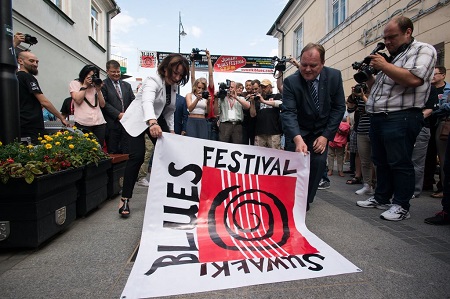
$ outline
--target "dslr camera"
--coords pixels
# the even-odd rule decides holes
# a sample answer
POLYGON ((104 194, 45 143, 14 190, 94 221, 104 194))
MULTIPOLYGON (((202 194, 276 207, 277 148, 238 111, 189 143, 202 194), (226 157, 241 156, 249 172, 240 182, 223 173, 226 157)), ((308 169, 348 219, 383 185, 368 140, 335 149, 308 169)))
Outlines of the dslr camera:
MULTIPOLYGON (((355 75, 354 73, 354 78, 356 82, 361 83, 368 81, 372 75, 375 75, 379 72, 369 65, 371 60, 370 56, 366 56, 363 61, 353 63, 352 66, 353 69, 358 71, 355 75)), ((390 61, 389 60, 388 56, 384 53, 379 53, 378 51, 382 50, 385 48, 385 44, 381 42, 379 43, 378 43, 376 48, 369 55, 373 55, 377 53, 381 55, 388 61, 390 61)))
POLYGON ((193 48, 191 52, 190 59, 192 61, 198 60, 202 60, 202 54, 201 56, 200 52, 205 52, 205 50, 201 50, 197 48, 193 48))
POLYGON ((226 83, 219 83, 219 86, 218 97, 223 100, 227 95, 228 94, 231 83, 231 80, 227 79, 226 78, 226 83))
POLYGON ((203 91, 201 95, 203 99, 208 99, 209 95, 209 92, 207 91, 203 91))
POLYGON ((363 92, 366 93, 368 89, 367 85, 365 84, 367 83, 359 83, 355 85, 353 89, 355 94, 356 93, 359 94, 363 92))
POLYGON ((94 74, 92 77, 92 82, 96 85, 101 85, 103 81, 103 80, 99 78, 98 74, 94 74))
POLYGON ((36 37, 32 36, 29 34, 24 34, 24 43, 26 43, 30 45, 34 45, 38 43, 38 41, 36 37))

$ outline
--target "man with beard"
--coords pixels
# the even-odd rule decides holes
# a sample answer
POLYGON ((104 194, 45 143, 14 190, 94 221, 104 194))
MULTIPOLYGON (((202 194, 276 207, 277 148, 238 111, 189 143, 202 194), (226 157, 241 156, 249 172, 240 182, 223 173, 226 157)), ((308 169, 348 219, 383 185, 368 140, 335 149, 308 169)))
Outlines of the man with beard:
POLYGON ((16 74, 18 79, 19 85, 20 122, 21 137, 30 137, 33 144, 37 144, 39 135, 44 135, 44 122, 43 118, 42 107, 46 108, 50 112, 58 118, 64 125, 68 126, 70 124, 45 96, 40 89, 38 81, 35 77, 38 73, 38 58, 33 53, 26 51, 21 51, 18 56, 19 71, 16 74))

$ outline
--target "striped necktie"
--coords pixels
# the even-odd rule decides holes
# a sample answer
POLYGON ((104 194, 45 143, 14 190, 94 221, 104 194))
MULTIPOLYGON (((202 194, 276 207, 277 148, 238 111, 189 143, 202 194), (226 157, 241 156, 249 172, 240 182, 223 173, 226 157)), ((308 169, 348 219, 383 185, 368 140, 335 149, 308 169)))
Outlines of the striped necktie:
POLYGON ((315 84, 314 84, 316 80, 312 80, 314 81, 308 81, 308 84, 311 95, 314 101, 315 106, 318 112, 320 109, 318 95, 318 93, 315 84))
POLYGON ((121 112, 124 112, 124 104, 121 91, 119 85, 119 81, 115 81, 114 83, 116 91, 120 99, 122 108, 121 112))

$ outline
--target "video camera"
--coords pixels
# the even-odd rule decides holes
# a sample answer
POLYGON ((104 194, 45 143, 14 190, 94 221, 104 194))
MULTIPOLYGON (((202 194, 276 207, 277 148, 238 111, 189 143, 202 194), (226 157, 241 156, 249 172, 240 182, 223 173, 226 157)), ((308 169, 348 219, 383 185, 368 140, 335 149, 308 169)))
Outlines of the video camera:
POLYGON ((231 80, 227 79, 226 78, 226 83, 219 83, 219 86, 218 97, 223 100, 227 95, 231 84, 231 80))
POLYGON ((273 65, 274 63, 275 71, 284 72, 286 69, 286 62, 289 60, 284 56, 281 57, 283 58, 280 58, 276 56, 275 55, 272 59, 272 63, 273 65))
POLYGON ((36 37, 32 36, 29 34, 24 34, 24 43, 26 43, 30 45, 34 45, 38 43, 38 41, 36 37))
MULTIPOLYGON (((361 83, 368 81, 369 79, 372 75, 375 75, 379 72, 369 65, 371 60, 370 56, 366 56, 363 61, 359 62, 355 62, 351 65, 353 69, 358 71, 355 75, 354 73, 354 78, 356 82, 361 83)), ((373 55, 377 53, 381 55, 388 61, 389 61, 389 57, 384 53, 379 53, 378 51, 385 49, 385 44, 381 42, 377 44, 377 47, 368 55, 373 55)))
POLYGON ((354 93, 357 93, 358 94, 362 92, 366 93, 368 89, 367 84, 363 82, 364 83, 359 83, 355 85, 353 89, 354 93))
POLYGON ((204 52, 207 50, 201 50, 197 48, 193 48, 190 56, 190 60, 193 61, 198 60, 196 61, 201 60, 202 60, 202 54, 201 56, 200 52, 204 52))

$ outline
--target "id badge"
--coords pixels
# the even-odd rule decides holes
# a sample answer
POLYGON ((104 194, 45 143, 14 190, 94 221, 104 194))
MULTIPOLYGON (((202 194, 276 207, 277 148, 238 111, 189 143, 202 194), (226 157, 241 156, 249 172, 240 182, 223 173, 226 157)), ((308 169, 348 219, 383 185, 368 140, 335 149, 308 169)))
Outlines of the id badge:
POLYGON ((228 119, 231 120, 235 120, 236 118, 236 114, 234 110, 228 110, 228 119))

